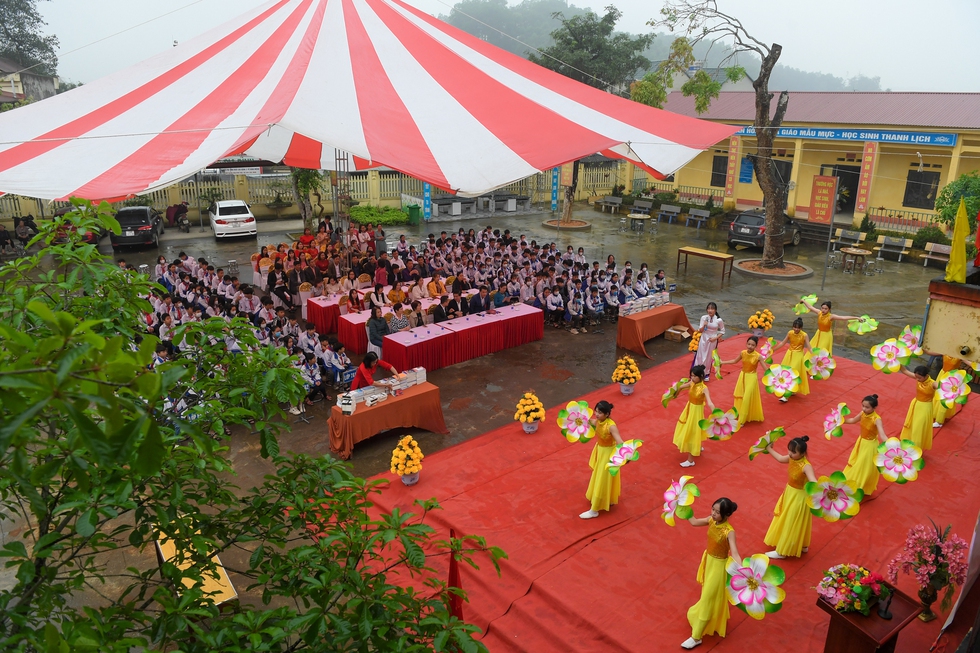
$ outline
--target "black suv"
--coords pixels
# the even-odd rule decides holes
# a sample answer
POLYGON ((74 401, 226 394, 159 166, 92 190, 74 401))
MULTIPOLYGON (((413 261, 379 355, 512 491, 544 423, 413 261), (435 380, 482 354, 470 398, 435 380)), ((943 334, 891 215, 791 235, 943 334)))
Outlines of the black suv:
MULTIPOLYGON (((729 248, 738 245, 744 245, 762 248, 764 245, 766 228, 765 213, 751 210, 739 214, 731 223, 727 239, 729 248)), ((798 245, 801 240, 801 233, 796 222, 784 214, 784 244, 798 245)))
POLYGON ((159 247, 159 235, 164 232, 164 225, 161 216, 150 207, 127 207, 119 210, 115 216, 120 225, 120 234, 110 233, 110 239, 113 249, 123 246, 142 245, 151 245, 155 247, 159 247))

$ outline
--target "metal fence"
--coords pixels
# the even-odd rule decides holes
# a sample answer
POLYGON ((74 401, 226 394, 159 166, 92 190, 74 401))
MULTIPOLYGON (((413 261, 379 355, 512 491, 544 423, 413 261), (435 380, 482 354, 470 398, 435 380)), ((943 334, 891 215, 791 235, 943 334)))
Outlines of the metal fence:
POLYGON ((883 207, 869 208, 867 216, 874 222, 877 229, 885 231, 895 231, 913 234, 924 227, 937 226, 945 230, 945 226, 938 219, 937 214, 901 209, 890 209, 883 207))
POLYGON ((723 203, 724 197, 724 189, 718 188, 679 185, 675 188, 678 195, 678 201, 684 203, 704 205, 711 200, 714 205, 719 206, 723 203))

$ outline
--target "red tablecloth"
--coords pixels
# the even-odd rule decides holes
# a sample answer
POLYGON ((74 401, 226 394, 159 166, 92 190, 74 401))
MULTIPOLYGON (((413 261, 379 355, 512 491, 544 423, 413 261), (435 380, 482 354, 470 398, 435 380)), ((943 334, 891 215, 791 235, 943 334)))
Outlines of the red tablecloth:
POLYGON ((452 364, 449 354, 452 350, 452 341, 455 337, 455 333, 433 324, 384 337, 383 359, 400 371, 420 367, 430 371, 452 364))
POLYGON ((340 309, 338 301, 341 295, 337 295, 329 297, 312 297, 307 300, 307 320, 315 325, 317 332, 321 334, 335 333, 338 329, 338 320, 340 316, 340 309))
MULTIPOLYGON (((359 313, 343 315, 338 320, 337 330, 338 334, 338 340, 343 343, 350 352, 361 355, 367 352, 368 340, 365 325, 370 316, 370 311, 366 310, 359 313)), ((439 303, 439 299, 426 298, 421 301, 421 309, 426 312, 431 307, 439 303)), ((387 306, 382 308, 383 315, 393 312, 391 308, 387 306)), ((467 296, 478 291, 467 291, 467 296)), ((446 362, 443 366, 454 363, 446 362)))
POLYGON ((477 314, 446 321, 438 325, 455 333, 455 337, 452 342, 452 361, 446 364, 455 364, 543 338, 543 311, 523 304, 517 304, 500 309, 494 314, 477 314))
POLYGON ((346 348, 350 352, 361 355, 366 354, 368 341, 366 327, 366 323, 370 316, 370 311, 365 310, 357 313, 343 315, 339 317, 337 331, 338 335, 338 339, 346 348))

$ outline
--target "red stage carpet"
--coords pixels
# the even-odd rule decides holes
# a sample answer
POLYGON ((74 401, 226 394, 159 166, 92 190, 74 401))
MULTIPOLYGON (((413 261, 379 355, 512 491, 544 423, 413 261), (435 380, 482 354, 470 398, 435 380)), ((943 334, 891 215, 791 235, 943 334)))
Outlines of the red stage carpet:
MULTIPOLYGON (((661 520, 662 494, 672 479, 691 474, 703 494, 694 506, 696 516, 707 516, 713 499, 727 495, 740 505, 732 519, 742 556, 770 550, 762 541, 786 479, 786 467, 763 455, 749 463, 747 449, 768 427, 785 426, 789 437, 810 435, 809 457, 819 476, 843 469, 858 432, 858 425, 846 426, 844 437, 827 442, 822 435, 822 418, 842 400, 857 410, 864 395, 877 393, 886 434, 897 437, 916 386, 908 377, 878 373, 871 366, 842 359, 830 381, 811 381, 811 394, 782 404, 763 391, 765 424, 749 424, 727 442, 709 441, 695 468, 681 469, 682 456, 671 443, 674 424, 685 403, 681 398, 662 408, 661 393, 689 369, 689 355, 646 371, 633 396, 623 397, 613 385, 584 397, 592 404, 603 398, 615 403, 613 415, 624 438, 643 438, 640 460, 624 468, 621 503, 592 521, 577 518, 589 506, 584 496, 589 477, 588 458, 593 445, 568 444, 556 426, 558 407, 552 407, 537 434, 525 435, 516 423, 426 458, 420 482, 411 488, 393 482, 377 500, 381 509, 410 508, 413 499, 437 497, 444 507, 430 519, 443 538, 451 526, 459 533, 478 533, 510 554, 498 579, 488 563, 479 572, 461 564, 462 586, 470 596, 463 615, 485 631, 484 641, 492 653, 515 651, 680 651, 679 644, 691 634, 685 612, 700 596, 696 575, 707 531, 682 522, 672 529, 661 520)), ((825 569, 837 563, 857 562, 885 574, 888 562, 901 548, 908 528, 918 523, 952 523, 954 531, 968 541, 980 508, 980 452, 969 444, 977 416, 975 398, 938 433, 918 481, 901 486, 882 480, 875 500, 864 503, 856 518, 832 524, 815 518, 810 552, 801 558, 778 561, 787 574, 784 609, 757 623, 733 607, 727 638, 706 637, 699 651, 822 652, 829 618, 816 607, 814 587, 825 569)), ((929 624, 916 621, 901 634, 897 651, 920 653, 929 649, 946 615, 929 624)), ((713 379, 708 386, 717 407, 731 408, 737 367, 731 366, 723 380, 713 379)), ((722 358, 729 358, 744 345, 739 336, 722 344, 722 358)), ((917 588, 911 576, 900 576, 899 587, 914 597, 917 588)), ((443 573, 447 564, 442 557, 431 563, 443 573)), ((785 452, 786 438, 776 446, 785 452)))

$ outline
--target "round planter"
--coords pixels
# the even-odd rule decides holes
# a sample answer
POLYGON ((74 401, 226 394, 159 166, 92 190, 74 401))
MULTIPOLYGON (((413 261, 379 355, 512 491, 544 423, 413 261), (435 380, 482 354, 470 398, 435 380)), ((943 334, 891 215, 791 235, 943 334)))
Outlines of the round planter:
POLYGON ((540 421, 533 421, 531 422, 523 422, 522 425, 523 429, 526 434, 531 434, 535 433, 538 429, 540 421))
POLYGON ((632 395, 635 390, 635 384, 628 384, 620 383, 619 385, 622 394, 626 396, 632 395))
POLYGON ((766 330, 759 328, 754 328, 756 329, 752 329, 752 335, 756 336, 756 337, 761 339, 765 337, 766 330))
POLYGON ((408 474, 401 476, 401 480, 406 486, 410 486, 415 484, 419 481, 420 472, 416 472, 414 473, 408 474))

